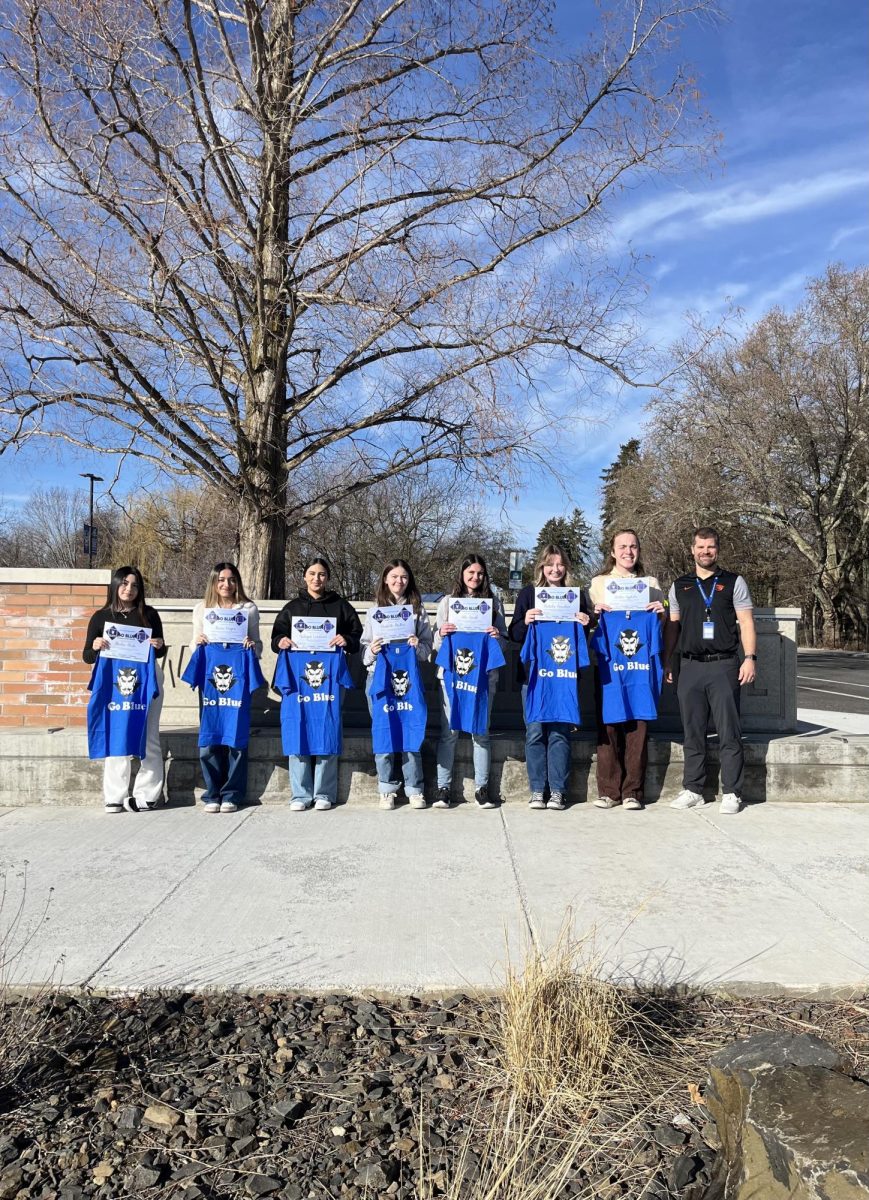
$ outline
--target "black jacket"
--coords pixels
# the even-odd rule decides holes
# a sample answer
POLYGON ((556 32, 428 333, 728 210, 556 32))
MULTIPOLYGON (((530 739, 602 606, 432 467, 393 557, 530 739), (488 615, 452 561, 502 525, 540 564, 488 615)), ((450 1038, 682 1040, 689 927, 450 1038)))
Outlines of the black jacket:
MULTIPOLYGON (((154 608, 146 605, 144 609, 144 622, 142 622, 137 611, 122 613, 107 606, 94 612, 89 621, 82 657, 84 662, 91 665, 96 662, 99 652, 92 649, 93 641, 98 637, 102 637, 106 620, 121 625, 136 626, 141 624, 151 629, 153 637, 163 639, 163 629, 160 616, 154 608)), ((165 644, 160 650, 155 650, 155 658, 159 660, 166 656, 168 648, 165 644)))
MULTIPOLYGON (((535 607, 535 586, 532 584, 524 586, 517 595, 513 614, 508 629, 508 636, 510 640, 520 645, 524 644, 527 634, 527 626, 525 622, 525 617, 528 611, 535 607)), ((517 678, 520 685, 527 681, 524 663, 517 657, 517 678)), ((585 590, 580 588, 580 600, 579 611, 588 614, 589 608, 585 590)))
POLYGON ((321 600, 315 600, 304 587, 298 595, 289 601, 276 616, 272 630, 271 641, 272 650, 277 653, 279 649, 278 642, 285 637, 291 637, 291 619, 296 616, 331 617, 336 621, 337 633, 343 636, 347 643, 346 650, 348 654, 358 652, 362 630, 361 622, 353 607, 335 591, 325 592, 321 600))

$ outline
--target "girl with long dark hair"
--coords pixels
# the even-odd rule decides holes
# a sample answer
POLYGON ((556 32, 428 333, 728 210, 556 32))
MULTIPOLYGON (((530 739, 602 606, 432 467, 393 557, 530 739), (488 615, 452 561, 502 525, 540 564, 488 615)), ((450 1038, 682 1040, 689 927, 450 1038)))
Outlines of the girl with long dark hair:
MULTIPOLYGON (((134 784, 130 786, 133 756, 107 756, 104 761, 103 789, 105 812, 118 813, 124 811, 137 812, 157 808, 163 789, 164 768, 159 736, 159 721, 163 694, 161 685, 159 693, 148 706, 146 746, 134 784)), ((104 637, 105 625, 109 623, 151 629, 150 644, 159 663, 167 653, 160 616, 146 601, 144 580, 138 567, 122 566, 114 571, 107 589, 106 604, 91 615, 82 654, 83 662, 94 665, 101 651, 108 648, 110 642, 104 637)))

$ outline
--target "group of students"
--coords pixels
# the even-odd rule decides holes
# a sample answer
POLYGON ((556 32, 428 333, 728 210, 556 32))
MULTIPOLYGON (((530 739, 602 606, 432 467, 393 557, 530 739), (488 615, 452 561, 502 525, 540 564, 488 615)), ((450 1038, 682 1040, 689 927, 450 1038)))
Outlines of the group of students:
MULTIPOLYGON (((573 579, 568 555, 559 545, 544 546, 534 567, 534 581, 518 593, 509 626, 482 556, 470 553, 462 562, 452 592, 440 600, 432 627, 409 564, 400 558, 387 562, 363 626, 353 606, 330 587, 330 564, 320 556, 308 562, 299 592, 276 614, 270 644, 278 659, 273 686, 281 695, 282 739, 289 761, 291 810, 329 810, 336 804, 341 736, 341 694, 352 682, 346 658, 361 649, 381 808, 394 809, 402 786, 412 809, 427 807, 421 752, 427 717, 419 666, 435 659, 441 699, 434 808, 451 808, 453 763, 461 731, 472 736, 475 801, 484 810, 497 807, 490 791, 490 717, 500 669, 506 664, 500 644, 505 639, 521 645, 519 668, 526 727, 526 755, 531 809, 564 809, 570 773, 570 733, 579 722, 579 668, 588 664, 587 635, 592 622, 597 716, 597 807, 642 809, 649 719, 654 719, 663 674, 661 624, 665 611, 659 581, 647 578, 649 603, 628 622, 606 604, 608 580, 644 576, 638 535, 623 529, 611 538, 609 560, 585 594, 573 579), (576 587, 577 607, 573 621, 550 622, 535 604, 535 589, 576 587), (492 623, 483 632, 462 633, 452 616, 457 598, 489 599, 492 623), (292 636, 306 618, 331 619, 330 653, 304 651, 292 636), (413 613, 406 638, 396 641, 382 638, 375 618, 387 606, 404 606, 413 613)), ((104 801, 107 812, 156 808, 163 790, 163 763, 158 733, 162 691, 158 666, 167 651, 159 613, 146 603, 144 581, 138 568, 124 565, 112 574, 106 605, 91 616, 82 658, 94 666, 89 707, 89 754, 104 759, 104 801), (100 657, 108 647, 107 628, 114 636, 125 626, 150 632, 147 662, 100 657), (132 758, 142 760, 132 786, 132 758)), ((251 693, 266 682, 258 665, 262 650, 257 606, 247 597, 237 566, 224 561, 212 568, 203 599, 193 610, 192 656, 182 678, 200 692, 200 752, 206 813, 234 812, 245 802, 251 693), (215 609, 234 610, 246 620, 246 638, 230 646, 208 638, 215 609)))

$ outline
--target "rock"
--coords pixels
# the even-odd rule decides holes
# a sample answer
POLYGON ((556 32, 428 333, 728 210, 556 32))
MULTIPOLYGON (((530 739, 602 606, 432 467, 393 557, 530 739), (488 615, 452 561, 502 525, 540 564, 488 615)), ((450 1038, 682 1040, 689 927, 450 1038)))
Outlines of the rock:
POLYGON ((161 1173, 159 1169, 153 1168, 148 1168, 140 1165, 131 1173, 130 1182, 133 1191, 143 1190, 147 1188, 152 1187, 159 1183, 161 1173))
POLYGON ((686 1153, 679 1156, 673 1163, 669 1171, 668 1182, 671 1189, 675 1191, 680 1191, 695 1181, 703 1165, 702 1159, 692 1153, 686 1153))
POLYGON ((245 1190, 249 1196, 254 1197, 263 1196, 278 1190, 281 1186, 281 1182, 274 1178, 259 1174, 249 1176, 245 1184, 245 1190))
POLYGON ((142 1125, 143 1113, 142 1109, 136 1106, 128 1106, 118 1110, 117 1120, 116 1125, 118 1130, 127 1131, 135 1131, 142 1125))
POLYGON ((840 1057, 830 1045, 811 1035, 762 1035, 728 1047, 713 1057, 705 1099, 723 1146, 714 1166, 712 1194, 717 1185, 730 1200, 744 1200, 760 1196, 774 1200, 828 1200, 832 1197, 855 1198, 869 1195, 869 1086, 842 1073, 840 1057))
POLYGON ((24 1182, 24 1169, 15 1165, 4 1170, 0 1175, 0 1200, 12 1200, 12 1197, 16 1196, 24 1182))
POLYGON ((181 1120, 181 1114, 174 1109, 163 1103, 155 1103, 147 1107, 144 1113, 144 1121, 153 1127, 165 1130, 173 1129, 181 1120))
POLYGON ((684 1145, 689 1136, 683 1130, 679 1129, 668 1123, 661 1123, 654 1128, 652 1135, 658 1144, 665 1147, 680 1147, 684 1145))

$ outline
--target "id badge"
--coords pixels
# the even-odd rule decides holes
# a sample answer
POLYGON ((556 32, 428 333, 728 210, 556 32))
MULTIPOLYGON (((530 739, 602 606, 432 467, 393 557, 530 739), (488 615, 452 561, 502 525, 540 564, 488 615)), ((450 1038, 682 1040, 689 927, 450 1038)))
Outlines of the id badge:
POLYGON ((702 636, 703 640, 714 640, 714 621, 704 621, 702 627, 702 636))

